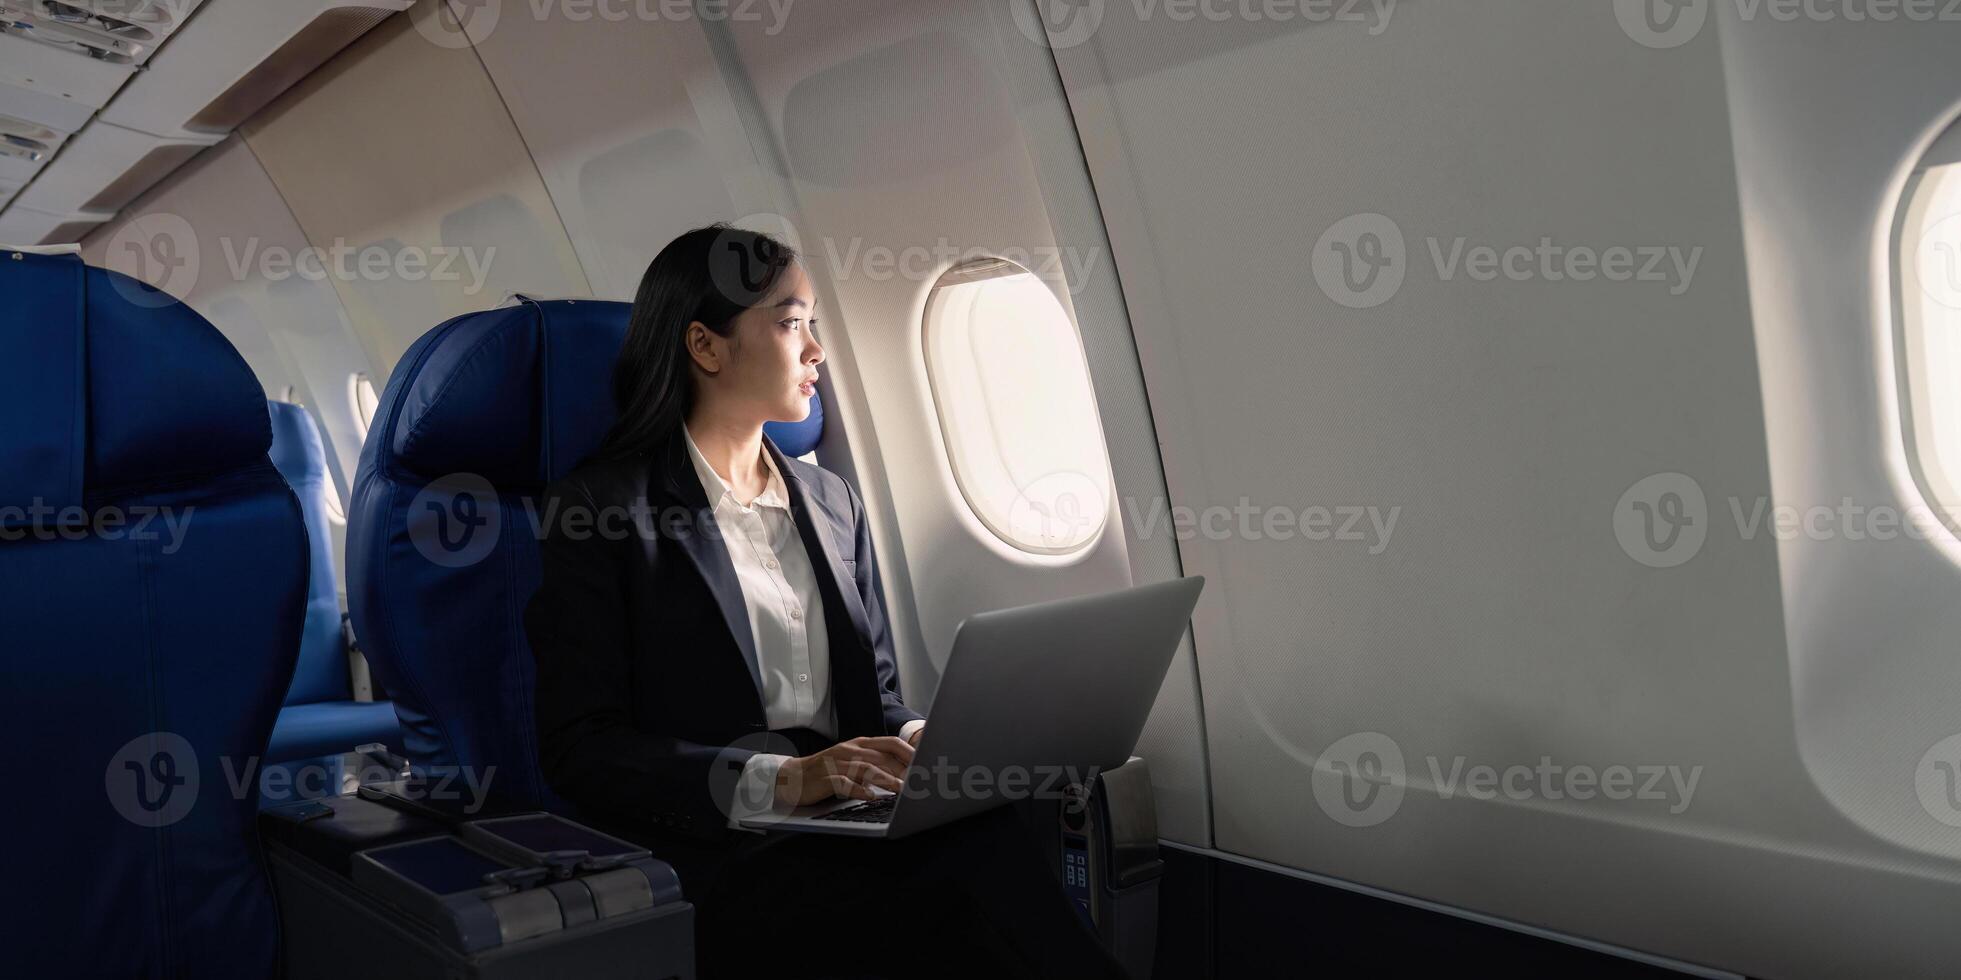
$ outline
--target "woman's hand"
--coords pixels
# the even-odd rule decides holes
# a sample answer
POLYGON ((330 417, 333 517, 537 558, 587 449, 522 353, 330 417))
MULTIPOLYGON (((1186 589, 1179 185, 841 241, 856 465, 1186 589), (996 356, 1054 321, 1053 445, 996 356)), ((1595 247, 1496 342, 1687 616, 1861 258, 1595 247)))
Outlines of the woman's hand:
POLYGON ((896 736, 870 736, 850 739, 812 755, 789 759, 778 771, 775 790, 776 801, 783 806, 801 806, 832 798, 874 799, 873 786, 897 793, 903 788, 903 777, 914 756, 914 746, 896 736))

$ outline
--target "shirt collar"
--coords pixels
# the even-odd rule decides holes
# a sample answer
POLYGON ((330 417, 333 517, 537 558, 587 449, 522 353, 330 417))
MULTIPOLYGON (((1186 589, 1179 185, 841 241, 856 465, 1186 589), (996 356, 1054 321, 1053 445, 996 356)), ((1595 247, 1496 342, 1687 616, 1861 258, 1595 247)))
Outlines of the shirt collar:
MULTIPOLYGON (((734 500, 730 487, 705 459, 684 423, 683 434, 689 456, 705 494, 712 504, 719 504, 725 496, 733 506, 742 506, 734 500)), ((768 472, 768 481, 762 493, 750 503, 750 508, 766 506, 788 509, 787 490, 771 453, 764 447, 761 457, 768 472)))

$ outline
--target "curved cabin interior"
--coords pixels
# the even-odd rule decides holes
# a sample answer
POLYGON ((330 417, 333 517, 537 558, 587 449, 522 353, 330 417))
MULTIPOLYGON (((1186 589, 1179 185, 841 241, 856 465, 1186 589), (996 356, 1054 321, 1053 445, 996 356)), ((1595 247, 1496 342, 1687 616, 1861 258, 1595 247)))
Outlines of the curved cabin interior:
MULTIPOLYGON (((33 768, 7 822, 22 843, 7 958, 37 977, 718 976, 694 947, 694 903, 659 852, 560 796, 542 769, 523 609, 538 587, 542 492, 595 449, 613 419, 613 368, 648 264, 682 231, 723 222, 794 246, 815 297, 824 364, 810 418, 766 426, 770 446, 841 477, 877 552, 874 590, 906 705, 925 717, 961 682, 992 701, 961 716, 974 751, 1093 729, 1110 744, 1012 803, 1083 924, 1132 977, 1221 978, 1494 970, 1516 976, 1951 977, 1961 946, 1961 306, 1961 10, 1913 0, 0 0, 0 593, 7 605, 6 739, 33 768), (1140 604, 1016 644, 993 614, 1200 577, 1191 615, 1153 633, 1140 604)), ((885 956, 872 941, 849 975, 940 975, 947 964, 885 956)))

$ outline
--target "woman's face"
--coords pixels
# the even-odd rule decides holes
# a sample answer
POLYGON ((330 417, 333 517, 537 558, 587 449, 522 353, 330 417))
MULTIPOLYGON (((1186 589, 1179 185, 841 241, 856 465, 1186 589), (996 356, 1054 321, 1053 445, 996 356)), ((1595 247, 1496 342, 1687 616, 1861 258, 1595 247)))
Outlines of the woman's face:
POLYGON ((700 390, 712 400, 715 411, 735 414, 746 421, 801 421, 807 417, 824 352, 813 333, 815 297, 808 278, 798 263, 784 268, 767 300, 735 317, 730 337, 722 338, 696 324, 689 327, 689 349, 702 373, 700 390))

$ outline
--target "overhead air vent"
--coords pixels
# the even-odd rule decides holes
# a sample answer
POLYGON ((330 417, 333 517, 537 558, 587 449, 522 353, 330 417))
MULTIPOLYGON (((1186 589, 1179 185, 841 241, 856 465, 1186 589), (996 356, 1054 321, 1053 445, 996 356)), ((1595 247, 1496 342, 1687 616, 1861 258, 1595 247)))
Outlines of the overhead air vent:
POLYGON ((132 65, 149 50, 155 32, 144 30, 145 37, 139 39, 100 27, 97 19, 79 8, 66 4, 27 3, 22 0, 0 0, 0 31, 79 56, 118 65, 132 65))
POLYGON ((34 178, 67 138, 66 134, 40 124, 9 115, 0 114, 0 183, 18 188, 34 178))
POLYGON ((413 0, 285 0, 276 4, 257 0, 206 0, 199 12, 197 30, 184 32, 147 64, 147 70, 131 80, 99 117, 104 121, 164 137, 184 138, 228 133, 379 23, 412 5, 413 0))
POLYGON ((9 133, 0 133, 0 155, 36 163, 44 161, 51 148, 48 143, 30 138, 9 133))
POLYGON ((109 37, 144 44, 153 42, 173 25, 176 13, 165 3, 133 3, 126 0, 108 3, 97 0, 37 0, 36 6, 42 14, 51 19, 109 37))

